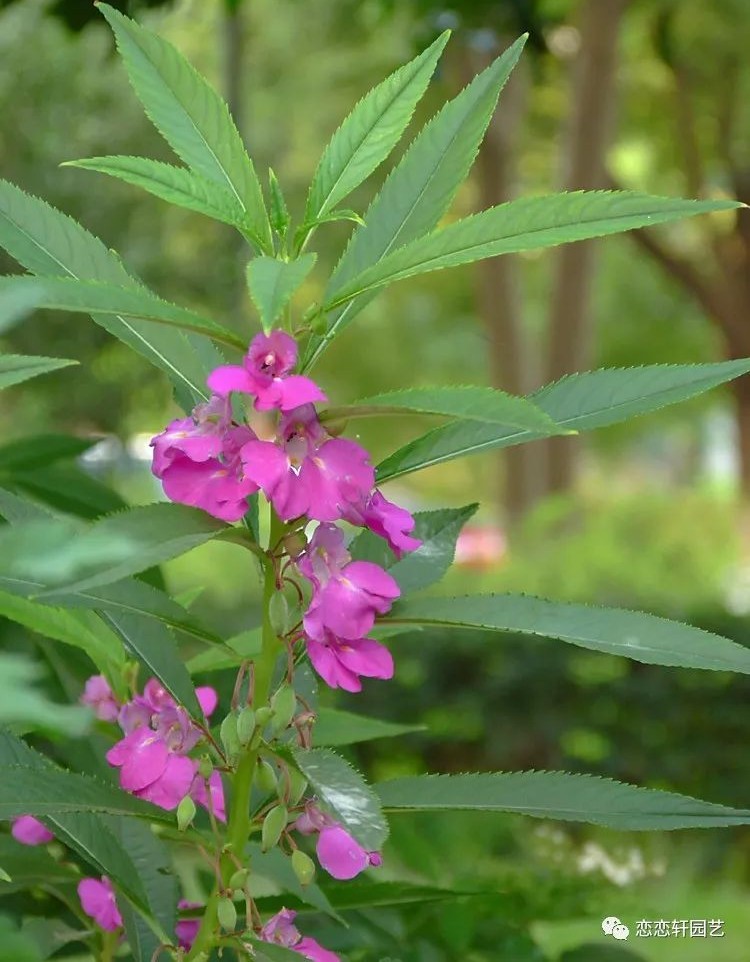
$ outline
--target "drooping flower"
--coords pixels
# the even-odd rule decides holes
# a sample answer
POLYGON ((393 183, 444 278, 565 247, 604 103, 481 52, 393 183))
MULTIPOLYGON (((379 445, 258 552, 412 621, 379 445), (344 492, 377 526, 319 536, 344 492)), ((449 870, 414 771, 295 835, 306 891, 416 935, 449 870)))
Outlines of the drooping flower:
POLYGON ((318 834, 316 854, 321 865, 332 877, 341 880, 350 880, 369 867, 379 867, 382 863, 382 856, 377 852, 365 850, 332 816, 322 810, 313 802, 307 802, 305 809, 292 826, 297 831, 304 835, 318 834))
POLYGON ((54 839, 54 834, 46 828, 46 826, 34 817, 29 815, 23 815, 13 820, 11 828, 11 834, 17 841, 25 845, 34 846, 48 843, 54 839))
MULTIPOLYGON (((199 930, 201 922, 200 917, 183 917, 178 920, 175 927, 175 931, 178 941, 178 947, 186 951, 190 950, 199 930)), ((192 902, 188 900, 182 899, 178 903, 178 909, 189 911, 204 908, 200 903, 192 902)))
POLYGON ((112 722, 117 720, 120 706, 115 697, 109 684, 103 675, 93 675, 86 681, 83 693, 80 698, 81 703, 90 706, 100 720, 112 722))
POLYGON ((394 665, 392 655, 385 646, 371 638, 349 640, 337 638, 332 632, 323 630, 321 637, 316 639, 309 636, 305 638, 306 649, 312 666, 325 682, 332 688, 339 688, 354 693, 362 690, 361 676, 386 680, 392 678, 394 673, 394 665))
POLYGON ((115 931, 124 925, 118 909, 112 885, 108 877, 102 876, 100 881, 94 878, 84 878, 79 883, 77 889, 83 911, 90 917, 103 929, 107 931, 115 931))
POLYGON ((359 503, 349 505, 343 519, 353 524, 369 528, 372 532, 384 539, 397 557, 401 558, 405 553, 413 551, 420 547, 423 542, 411 536, 416 521, 409 511, 386 499, 382 493, 376 489, 359 503))
POLYGON ((340 962, 339 956, 323 947, 314 939, 310 937, 302 937, 294 924, 297 912, 283 908, 264 925, 259 935, 261 940, 289 948, 298 953, 311 962, 340 962))
POLYGON ((374 485, 374 470, 370 464, 368 452, 354 441, 331 437, 320 422, 312 404, 306 404, 288 412, 281 419, 278 431, 278 442, 251 440, 243 446, 241 454, 246 476, 257 484, 272 503, 278 515, 285 521, 304 515, 318 521, 333 521, 343 517, 349 505, 362 500, 374 485))
POLYGON ((275 330, 268 334, 258 334, 252 340, 241 366, 235 365, 222 366, 216 369, 208 376, 207 383, 210 389, 220 395, 227 396, 234 391, 255 396, 254 406, 257 411, 276 409, 286 412, 305 404, 326 400, 326 396, 313 381, 303 376, 290 374, 297 361, 297 345, 292 337, 280 330, 275 330))
POLYGON ((108 751, 106 757, 109 764, 120 768, 120 786, 125 790, 166 810, 174 810, 183 797, 189 793, 197 766, 195 761, 171 750, 164 737, 150 728, 142 727, 133 730, 108 751))

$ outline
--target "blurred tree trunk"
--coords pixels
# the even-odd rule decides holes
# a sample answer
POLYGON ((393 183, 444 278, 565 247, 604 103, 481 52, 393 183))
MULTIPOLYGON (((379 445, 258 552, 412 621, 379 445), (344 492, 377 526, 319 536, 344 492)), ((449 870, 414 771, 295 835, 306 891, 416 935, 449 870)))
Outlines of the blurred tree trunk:
MULTIPOLYGON (((629 0, 585 0, 581 11, 580 30, 580 49, 572 83, 567 138, 564 148, 562 180, 565 190, 601 188, 605 186, 605 156, 612 132, 615 98, 615 79, 619 30, 629 0)), ((556 254, 548 330, 547 380, 552 381, 590 365, 592 349, 591 292, 595 269, 596 241, 585 241, 561 247, 556 254)), ((544 443, 546 466, 544 493, 567 491, 574 482, 579 445, 578 438, 552 438, 544 443)))

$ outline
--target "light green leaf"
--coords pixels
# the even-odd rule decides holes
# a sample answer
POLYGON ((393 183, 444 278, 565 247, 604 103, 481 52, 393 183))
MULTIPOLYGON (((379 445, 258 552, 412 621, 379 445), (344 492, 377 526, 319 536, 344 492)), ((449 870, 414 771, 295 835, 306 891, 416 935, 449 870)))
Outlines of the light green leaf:
POLYGON ((426 730, 426 726, 398 724, 364 716, 350 712, 322 707, 318 712, 313 734, 313 739, 316 746, 336 747, 373 740, 398 736, 426 730))
POLYGON ((230 192, 244 211, 248 231, 262 249, 272 249, 271 233, 259 180, 234 122, 224 101, 206 81, 171 44, 138 24, 107 4, 97 5, 111 26, 133 87, 151 121, 181 159, 205 178, 218 184, 230 192))
MULTIPOLYGON (((750 371, 750 359, 706 364, 670 365, 651 365, 637 368, 607 369, 573 374, 530 395, 530 399, 565 429, 581 431, 619 422, 688 399, 750 371)), ((380 482, 463 456, 536 440, 544 436, 537 432, 505 430, 477 422, 462 422, 438 427, 400 448, 378 466, 378 478, 380 482)))
POLYGON ((252 958, 257 962, 299 962, 299 953, 288 948, 263 941, 258 941, 254 939, 247 943, 252 946, 253 953, 252 958))
POLYGON ((396 603, 386 621, 390 623, 468 627, 555 638, 584 648, 618 655, 649 664, 737 672, 750 675, 750 649, 701 629, 640 612, 614 608, 603 608, 549 601, 529 596, 492 594, 449 598, 437 597, 396 603))
POLYGON ((306 224, 315 221, 330 211, 370 175, 389 156, 412 117, 415 108, 425 91, 449 37, 447 30, 424 52, 389 76, 362 98, 337 130, 324 152, 314 176, 308 198, 305 215, 306 224))
POLYGON ((412 535, 422 541, 422 545, 413 552, 405 554, 403 558, 397 559, 384 540, 366 529, 354 539, 349 549, 354 559, 371 561, 387 569, 396 580, 404 594, 422 589, 442 578, 454 560, 456 541, 463 525, 476 513, 478 505, 472 504, 458 509, 445 509, 428 512, 420 512, 415 515, 415 528, 412 535))
POLYGON ((258 310, 263 329, 267 334, 271 331, 275 322, 296 292, 308 276, 316 261, 316 255, 311 253, 290 261, 284 261, 271 257, 257 257, 250 261, 247 267, 247 283, 253 302, 258 310))
POLYGON ((0 334, 4 334, 22 320, 37 307, 41 293, 41 285, 35 288, 30 287, 25 284, 8 288, 0 293, 0 334))
MULTIPOLYGON (((194 333, 200 334, 241 350, 245 348, 245 342, 231 331, 212 321, 190 310, 168 302, 142 288, 117 286, 99 281, 90 281, 71 278, 46 278, 42 281, 32 276, 20 278, 33 290, 42 284, 42 295, 37 306, 44 308, 103 315, 128 316, 194 333)), ((0 277, 0 296, 5 288, 18 286, 19 279, 13 276, 0 277)))
POLYGON ((253 867, 253 872, 277 885, 281 891, 291 894, 302 901, 302 903, 328 915, 345 924, 342 919, 333 908, 317 883, 313 882, 306 886, 301 885, 292 867, 290 859, 277 848, 264 852, 258 844, 249 844, 246 849, 253 867))
POLYGON ((35 377, 79 363, 75 360, 17 355, 0 355, 0 390, 18 384, 35 377))
POLYGON ((368 850, 377 850, 381 848, 388 834, 388 827, 376 795, 358 772, 337 754, 327 749, 316 749, 306 750, 298 749, 293 752, 294 760, 320 800, 357 840, 368 850))
POLYGON ((83 707, 57 704, 50 701, 44 693, 35 686, 40 674, 40 666, 22 655, 0 652, 0 725, 18 724, 31 728, 59 732, 72 736, 81 736, 89 729, 92 721, 91 713, 83 707))
POLYGON ((750 810, 733 808, 665 791, 642 788, 599 777, 555 772, 502 773, 420 776, 401 778, 378 784, 375 788, 388 811, 410 810, 414 811, 459 810, 511 812, 535 817, 584 822, 625 830, 669 830, 682 828, 717 827, 750 824, 750 810))
MULTIPOLYGON (((517 41, 441 110, 422 130, 397 166, 392 172, 364 215, 365 225, 355 232, 331 279, 326 296, 329 300, 333 292, 349 284, 354 277, 377 264, 392 251, 432 231, 449 206, 472 165, 502 89, 519 57, 525 41, 525 36, 517 41)), ((303 372, 309 369, 334 337, 346 327, 370 300, 369 295, 352 300, 335 315, 325 336, 311 338, 302 367, 303 372)))
POLYGON ((256 628, 241 633, 228 640, 225 645, 213 647, 195 655, 187 661, 187 667, 191 675, 203 672, 209 672, 239 667, 242 662, 258 656, 262 649, 262 633, 261 628, 256 628))
POLYGON ((129 156, 108 156, 91 158, 68 162, 61 166, 71 166, 104 173, 141 188, 169 203, 198 212, 224 223, 241 228, 245 219, 245 211, 235 195, 230 190, 192 170, 145 158, 129 156))
MULTIPOLYGON (((70 277, 144 289, 138 280, 127 272, 118 256, 71 218, 6 181, 0 180, 0 245, 20 264, 33 274, 54 277, 70 277)), ((95 314, 94 321, 167 373, 174 384, 185 391, 194 402, 208 397, 205 380, 209 371, 222 363, 222 358, 211 343, 204 338, 122 316, 95 314)))
POLYGON ((347 281, 333 282, 323 308, 330 311, 367 292, 403 279, 427 272, 461 265, 506 253, 532 250, 617 233, 709 212, 733 209, 741 205, 733 201, 700 201, 658 197, 627 191, 581 191, 514 200, 453 223, 429 236, 409 243, 347 281))

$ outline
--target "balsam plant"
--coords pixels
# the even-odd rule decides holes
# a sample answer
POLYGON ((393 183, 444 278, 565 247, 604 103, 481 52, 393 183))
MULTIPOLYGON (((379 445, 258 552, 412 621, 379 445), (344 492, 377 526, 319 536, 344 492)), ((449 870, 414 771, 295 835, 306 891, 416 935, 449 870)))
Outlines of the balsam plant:
MULTIPOLYGON (((525 44, 522 37, 424 126, 363 214, 344 207, 347 197, 388 157, 407 127, 448 39, 447 34, 364 96, 333 136, 315 172, 304 211, 294 220, 273 172, 265 192, 224 102, 172 46, 102 3, 137 96, 183 166, 134 157, 105 157, 76 161, 236 228, 248 244, 247 283, 261 329, 250 339, 150 291, 111 250, 68 217, 6 182, 0 182, 0 243, 29 273, 1 279, 4 329, 34 306, 84 312, 167 374, 184 413, 153 439, 153 470, 170 502, 129 509, 89 478, 55 482, 55 462, 85 449, 86 442, 51 436, 1 448, 0 613, 52 640, 81 648, 96 667, 79 698, 99 720, 87 749, 45 756, 20 736, 49 728, 49 708, 9 716, 14 728, 0 730, 0 818, 12 821, 12 838, 1 839, 6 892, 41 887, 60 901, 67 941, 87 940, 96 958, 175 959, 337 960, 337 945, 321 945, 294 916, 300 906, 345 922, 346 897, 325 879, 348 880, 382 865, 389 817, 405 811, 463 810, 508 812, 631 829, 714 827, 750 823, 750 811, 563 771, 401 777, 372 786, 316 734, 318 718, 337 746, 393 732, 395 726, 317 708, 315 681, 356 693, 365 679, 390 679, 399 653, 390 636, 419 625, 428 657, 431 625, 541 636, 651 664, 750 673, 750 651, 729 640, 648 614, 509 595, 409 597, 439 580, 451 564, 457 535, 476 505, 411 514, 381 493, 382 483, 464 455, 611 424, 691 397, 750 371, 750 361, 601 370, 573 375, 523 398, 483 387, 407 387, 333 408, 312 375, 317 360, 382 288, 408 277, 505 253, 540 248, 736 207, 732 201, 669 199, 628 192, 579 192, 518 200, 439 226, 477 153, 497 99, 525 44), (213 538, 254 553, 264 582, 262 625, 234 639, 223 639, 163 589, 155 566, 213 538), (443 421, 373 466, 367 451, 345 433, 358 418, 410 415, 436 415, 443 421), (301 304, 304 282, 317 265, 312 243, 328 221, 352 221, 352 235, 317 304, 301 304), (237 671, 231 702, 220 705, 214 688, 193 685, 191 674, 229 668, 237 671), (175 858, 204 866, 181 893, 175 858), (174 633, 206 647, 185 665, 174 633), (18 843, 38 847, 39 859, 19 859, 18 843), (257 883, 271 879, 284 897, 269 898, 257 883), (242 359, 228 364, 224 348, 242 359)), ((75 361, 6 355, 0 359, 0 386, 5 388, 75 361)), ((420 901, 420 887, 358 884, 357 906, 420 901)), ((66 734, 81 737, 80 707, 69 718, 66 734)), ((365 949, 349 942, 350 958, 364 958, 365 949)))

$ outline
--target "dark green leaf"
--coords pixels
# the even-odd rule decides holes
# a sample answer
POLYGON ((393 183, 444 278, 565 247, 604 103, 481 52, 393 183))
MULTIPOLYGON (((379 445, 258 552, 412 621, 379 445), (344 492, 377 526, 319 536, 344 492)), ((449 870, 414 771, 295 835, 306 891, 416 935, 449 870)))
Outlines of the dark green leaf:
POLYGON ((393 737, 425 730, 427 726, 398 724, 330 708, 321 708, 318 713, 313 733, 313 740, 317 746, 335 747, 383 738, 393 737))

